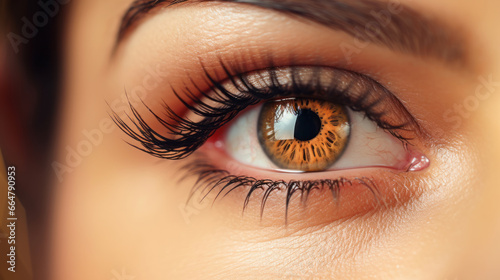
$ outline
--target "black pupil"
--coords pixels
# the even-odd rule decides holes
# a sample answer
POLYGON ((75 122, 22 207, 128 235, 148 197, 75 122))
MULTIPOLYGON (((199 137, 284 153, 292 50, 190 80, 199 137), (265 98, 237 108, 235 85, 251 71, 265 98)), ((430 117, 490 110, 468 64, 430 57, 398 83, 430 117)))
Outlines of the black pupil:
POLYGON ((319 133, 321 129, 321 120, 316 113, 309 109, 301 109, 298 111, 297 118, 295 124, 294 134, 294 138, 300 141, 308 141, 314 139, 319 133))

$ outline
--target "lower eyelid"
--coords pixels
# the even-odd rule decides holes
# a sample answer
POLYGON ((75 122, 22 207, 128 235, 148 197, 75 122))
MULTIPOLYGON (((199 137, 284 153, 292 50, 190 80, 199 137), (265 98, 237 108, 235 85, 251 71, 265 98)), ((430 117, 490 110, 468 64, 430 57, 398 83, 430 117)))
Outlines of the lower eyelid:
MULTIPOLYGON (((360 173, 365 170, 386 170, 397 173, 405 173, 410 171, 420 171, 426 169, 429 165, 429 161, 422 153, 411 147, 407 147, 404 156, 400 158, 401 161, 396 166, 380 166, 376 165, 359 167, 350 167, 343 169, 332 169, 314 172, 309 172, 289 170, 283 170, 273 166, 269 168, 252 166, 242 163, 228 154, 221 141, 210 139, 195 153, 203 156, 204 160, 212 162, 213 166, 218 169, 225 170, 234 175, 242 175, 275 180, 312 180, 332 178, 348 175, 352 176, 361 175, 360 173)), ((267 163, 271 165, 270 160, 267 163)))
MULTIPOLYGON (((301 226, 321 224, 365 214, 378 209, 397 207, 419 194, 420 189, 405 186, 408 182, 404 172, 383 168, 368 168, 353 170, 295 174, 290 174, 245 168, 239 163, 218 157, 216 161, 208 148, 201 150, 194 154, 188 165, 192 176, 197 176, 196 165, 204 166, 199 171, 207 167, 213 169, 207 170, 211 175, 210 182, 217 182, 225 176, 233 179, 240 175, 246 175, 251 184, 243 184, 227 193, 233 186, 224 188, 225 184, 217 185, 202 181, 194 188, 201 194, 197 197, 206 197, 215 206, 225 209, 222 213, 229 215, 235 215, 240 219, 244 209, 243 219, 254 221, 256 226, 282 226, 286 223, 290 228, 297 221, 301 226), (286 202, 289 190, 287 185, 283 184, 271 193, 263 206, 263 198, 268 187, 263 184, 262 188, 257 188, 249 195, 252 187, 251 183, 265 178, 269 182, 283 181, 287 183, 293 181, 310 182, 324 180, 339 184, 335 195, 329 184, 321 185, 309 191, 307 185, 297 186, 288 206, 286 202), (214 170, 226 170, 218 175, 214 170)), ((236 181, 233 185, 240 184, 236 181)))

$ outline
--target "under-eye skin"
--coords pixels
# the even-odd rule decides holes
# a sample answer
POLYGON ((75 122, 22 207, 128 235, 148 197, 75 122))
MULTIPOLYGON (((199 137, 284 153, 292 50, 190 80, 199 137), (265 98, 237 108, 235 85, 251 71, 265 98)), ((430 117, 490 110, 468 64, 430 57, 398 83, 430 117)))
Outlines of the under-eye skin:
POLYGON ((355 176, 342 176, 342 172, 336 171, 334 179, 325 170, 334 163, 342 166, 337 170, 348 169, 356 170, 357 165, 341 159, 351 152, 345 150, 356 137, 356 129, 351 126, 350 114, 357 114, 357 119, 372 123, 374 136, 384 133, 399 145, 398 151, 388 163, 376 164, 368 160, 365 167, 388 167, 398 172, 419 171, 429 164, 424 155, 412 148, 411 141, 419 136, 420 130, 418 123, 398 99, 380 84, 368 77, 351 71, 321 66, 305 66, 295 65, 278 67, 270 63, 269 67, 248 71, 235 63, 230 65, 220 62, 224 75, 204 69, 205 79, 185 79, 193 84, 173 91, 185 107, 184 114, 179 114, 166 105, 163 112, 154 112, 146 106, 148 118, 131 105, 130 121, 123 120, 111 112, 116 124, 133 140, 132 145, 153 156, 169 160, 193 158, 184 168, 188 177, 197 176, 198 180, 191 193, 202 192, 205 196, 216 190, 218 199, 236 190, 246 189, 247 195, 242 203, 244 210, 256 192, 260 190, 262 216, 266 202, 271 195, 280 193, 284 195, 287 214, 291 199, 297 193, 305 203, 312 190, 327 190, 336 201, 344 186, 360 185, 369 190, 376 201, 382 200, 376 178, 364 176, 362 172, 355 176), (249 164, 249 168, 233 168, 229 170, 217 163, 221 157, 232 158, 229 153, 220 149, 220 143, 228 139, 221 136, 242 114, 256 106, 261 106, 259 123, 257 127, 260 131, 258 144, 280 171, 295 170, 305 172, 286 179, 276 172, 267 178, 259 178, 249 171, 254 167, 267 169, 255 163, 249 164), (287 114, 294 119, 293 125, 304 126, 304 121, 312 123, 310 127, 302 127, 292 133, 293 139, 273 141, 278 139, 275 126, 280 126, 278 114, 287 114), (163 134, 151 127, 158 124, 162 126, 163 134), (308 176, 308 171, 315 171, 315 179, 308 176), (292 144, 296 153, 303 153, 297 157, 293 155, 292 144), (209 148, 199 149, 206 144, 209 148))

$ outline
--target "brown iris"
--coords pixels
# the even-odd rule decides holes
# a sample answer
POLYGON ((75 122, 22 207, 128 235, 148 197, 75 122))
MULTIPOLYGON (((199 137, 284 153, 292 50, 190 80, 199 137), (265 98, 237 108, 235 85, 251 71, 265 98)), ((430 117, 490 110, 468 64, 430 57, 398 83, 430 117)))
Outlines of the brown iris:
POLYGON ((345 148, 349 137, 350 125, 345 109, 341 106, 327 101, 312 99, 284 99, 282 100, 270 101, 264 104, 259 117, 258 126, 259 141, 268 157, 280 168, 307 171, 318 171, 326 169, 337 160, 345 148))

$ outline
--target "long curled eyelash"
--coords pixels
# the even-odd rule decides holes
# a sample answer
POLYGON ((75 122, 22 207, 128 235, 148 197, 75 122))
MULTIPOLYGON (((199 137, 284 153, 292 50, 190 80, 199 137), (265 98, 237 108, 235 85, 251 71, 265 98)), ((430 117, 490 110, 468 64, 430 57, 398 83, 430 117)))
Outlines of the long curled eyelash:
POLYGON ((226 79, 221 79, 203 67, 205 78, 202 85, 191 79, 191 87, 187 86, 180 91, 172 89, 174 93, 189 113, 201 118, 200 122, 178 115, 170 106, 164 105, 164 118, 154 112, 146 105, 145 106, 167 133, 159 133, 146 121, 135 107, 129 103, 132 115, 127 115, 132 125, 120 118, 116 112, 111 111, 111 117, 121 130, 138 143, 131 145, 153 156, 165 159, 174 160, 182 159, 190 155, 206 142, 218 129, 228 123, 239 113, 248 107, 273 98, 295 96, 322 98, 326 98, 330 101, 364 113, 368 118, 400 140, 406 145, 411 138, 402 136, 402 131, 414 131, 418 126, 415 120, 398 99, 381 85, 369 78, 360 74, 349 71, 316 66, 306 67, 313 71, 309 78, 305 81, 298 69, 307 66, 279 67, 271 66, 260 71, 257 76, 261 78, 258 82, 251 79, 252 75, 242 70, 237 64, 227 65, 220 61, 226 79), (395 124, 386 118, 386 113, 391 110, 401 115, 395 124), (322 71, 335 71, 326 86, 321 77, 322 71), (290 82, 283 82, 278 76, 284 72, 290 76, 290 82), (355 97, 351 92, 353 87, 362 91, 355 97), (346 79, 350 81, 346 86, 346 79), (202 87, 210 90, 201 90, 202 87), (235 88, 235 93, 230 90, 235 88), (320 90, 321 96, 317 95, 320 90))
POLYGON ((298 180, 294 180, 286 181, 282 180, 260 179, 248 176, 233 175, 228 171, 220 169, 205 161, 201 158, 197 158, 196 160, 184 165, 182 168, 186 173, 180 180, 181 181, 194 175, 197 176, 197 180, 191 191, 186 203, 193 199, 194 193, 199 192, 201 195, 200 203, 204 201, 215 189, 217 193, 213 199, 212 204, 217 200, 225 197, 233 191, 239 188, 249 188, 245 198, 242 210, 242 216, 248 205, 250 200, 257 190, 261 190, 262 194, 260 206, 260 216, 262 220, 267 200, 273 192, 286 192, 285 211, 285 224, 287 224, 288 218, 288 211, 291 200, 294 195, 298 193, 301 203, 305 206, 311 192, 316 190, 321 191, 328 190, 331 194, 334 202, 338 203, 341 188, 355 184, 361 185, 367 188, 372 194, 377 204, 384 203, 377 186, 369 177, 357 177, 353 179, 349 179, 342 177, 335 179, 309 180, 302 181, 298 180))

